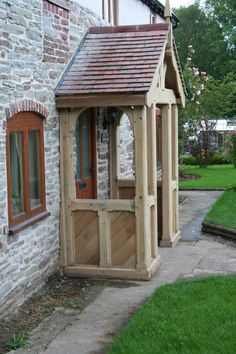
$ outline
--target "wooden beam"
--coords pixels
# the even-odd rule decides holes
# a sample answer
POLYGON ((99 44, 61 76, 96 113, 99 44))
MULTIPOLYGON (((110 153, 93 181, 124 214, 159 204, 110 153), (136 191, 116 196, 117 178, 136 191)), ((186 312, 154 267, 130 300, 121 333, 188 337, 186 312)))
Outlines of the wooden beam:
POLYGON ((170 89, 154 88, 153 89, 149 91, 149 92, 146 96, 146 103, 149 108, 153 103, 154 102, 159 105, 160 104, 176 104, 176 97, 174 91, 170 89))
POLYGON ((173 189, 176 189, 173 193, 173 213, 174 223, 173 221, 174 228, 174 232, 177 233, 179 232, 179 203, 178 182, 178 106, 174 105, 172 109, 172 176, 173 182, 172 180, 173 189))
POLYGON ((162 180, 162 188, 163 210, 163 234, 161 244, 162 246, 164 240, 167 245, 167 241, 171 243, 173 231, 172 228, 173 223, 172 218, 173 218, 172 199, 172 160, 171 162, 172 156, 172 141, 171 126, 172 128, 171 119, 172 118, 171 111, 171 105, 169 104, 163 106, 162 111, 162 175, 163 173, 162 180))
POLYGON ((160 267, 160 257, 158 257, 152 261, 147 269, 141 270, 134 269, 113 267, 109 268, 105 267, 85 266, 78 266, 66 267, 65 271, 65 275, 71 277, 90 277, 113 278, 119 279, 142 280, 149 280, 152 276, 152 275, 156 273, 160 267))
POLYGON ((152 107, 147 109, 147 154, 148 176, 148 194, 156 197, 156 172, 157 168, 156 155, 156 106, 152 104, 152 107))
POLYGON ((132 187, 130 188, 135 187, 135 182, 134 178, 133 180, 119 180, 121 179, 117 180, 118 187, 119 187, 127 188, 132 187))
POLYGON ((74 95, 62 96, 56 97, 56 104, 57 108, 65 108, 82 107, 86 107, 90 106, 94 107, 120 106, 134 106, 141 105, 145 103, 145 94, 131 94, 127 93, 125 94, 106 94, 108 95, 100 94, 78 95, 74 95))
POLYGON ((75 255, 74 238, 72 226, 71 204, 70 203, 71 197, 75 191, 75 186, 72 186, 73 176, 72 156, 71 147, 71 135, 69 132, 69 114, 68 110, 61 110, 60 129, 61 129, 60 136, 61 158, 61 210, 60 214, 61 222, 61 237, 62 247, 65 250, 62 250, 62 261, 64 265, 73 265, 75 260, 75 255))
POLYGON ((64 142, 66 133, 65 130, 65 124, 67 120, 68 116, 68 111, 64 110, 61 112, 60 127, 60 187, 61 195, 60 218, 60 258, 59 260, 60 272, 62 276, 64 272, 64 267, 67 266, 67 251, 66 228, 66 217, 65 213, 66 207, 65 182, 65 174, 64 176, 65 167, 64 169, 65 159, 64 142))
POLYGON ((177 105, 174 105, 172 108, 172 179, 177 181, 178 179, 178 109, 177 105))
POLYGON ((81 210, 102 211, 127 211, 134 212, 135 208, 135 201, 133 200, 115 200, 111 199, 107 200, 82 199, 72 199, 71 202, 71 209, 72 211, 81 210))
POLYGON ((108 212, 99 210, 98 212, 99 220, 99 242, 100 248, 99 246, 100 252, 100 266, 103 267, 110 267, 111 265, 111 238, 110 221, 108 212))
POLYGON ((156 156, 157 151, 156 130, 156 107, 154 104, 152 107, 147 109, 147 152, 148 174, 148 188, 149 200, 150 216, 150 220, 151 254, 153 258, 157 257, 158 251, 158 246, 157 242, 158 238, 157 231, 158 231, 157 216, 157 184, 156 180, 157 166, 157 154, 156 156))
POLYGON ((134 135, 135 157, 135 170, 136 192, 135 205, 136 203, 136 235, 137 257, 137 269, 145 269, 148 263, 149 257, 147 253, 147 249, 148 237, 150 238, 150 234, 148 234, 149 225, 148 222, 148 213, 147 200, 148 196, 147 163, 147 106, 142 107, 134 108, 134 135))

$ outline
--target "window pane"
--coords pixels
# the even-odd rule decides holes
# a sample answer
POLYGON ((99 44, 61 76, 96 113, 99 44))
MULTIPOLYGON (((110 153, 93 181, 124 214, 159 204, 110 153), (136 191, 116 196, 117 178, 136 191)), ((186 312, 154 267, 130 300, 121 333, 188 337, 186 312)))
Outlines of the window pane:
POLYGON ((24 187, 23 164, 23 159, 22 140, 22 136, 23 136, 22 132, 16 132, 14 133, 10 133, 10 169, 11 185, 11 189, 12 217, 15 217, 24 212, 24 187))
POLYGON ((82 118, 82 132, 83 146, 83 150, 84 168, 84 178, 89 177, 91 174, 90 164, 89 157, 89 121, 88 116, 84 114, 82 118))
POLYGON ((81 172, 80 157, 80 119, 78 118, 76 126, 75 139, 76 137, 76 180, 80 180, 81 176, 81 172))
POLYGON ((40 205, 41 205, 41 181, 40 160, 40 132, 38 131, 29 131, 29 173, 30 195, 30 203, 31 209, 32 209, 40 205))

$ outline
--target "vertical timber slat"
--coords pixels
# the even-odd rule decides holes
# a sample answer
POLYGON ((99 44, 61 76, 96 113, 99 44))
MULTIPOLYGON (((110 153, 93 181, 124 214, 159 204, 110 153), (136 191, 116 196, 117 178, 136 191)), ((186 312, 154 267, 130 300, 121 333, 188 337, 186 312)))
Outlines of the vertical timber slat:
POLYGON ((157 202, 157 183, 156 179, 157 167, 157 153, 156 130, 156 108, 155 104, 150 108, 148 108, 147 113, 147 148, 148 170, 148 194, 154 196, 155 201, 155 205, 150 209, 150 220, 151 226, 150 230, 151 234, 151 256, 156 259, 158 252, 157 242, 158 234, 157 207, 158 207, 157 202))
POLYGON ((146 106, 142 107, 134 107, 134 135, 135 157, 135 169, 136 191, 135 203, 136 207, 136 235, 137 269, 146 269, 146 238, 151 235, 148 235, 147 214, 148 181, 147 180, 147 134, 146 122, 147 110, 146 106))
POLYGON ((99 221, 99 238, 100 258, 100 267, 110 267, 111 265, 111 241, 110 222, 109 213, 106 211, 98 211, 99 221))
POLYGON ((64 262, 66 262, 66 265, 73 265, 75 260, 75 254, 74 239, 73 230, 72 223, 73 225, 71 210, 70 201, 72 196, 71 193, 74 187, 75 192, 75 185, 72 189, 72 184, 71 180, 74 181, 73 174, 72 157, 71 146, 72 144, 71 139, 71 135, 69 131, 69 114, 68 110, 63 110, 61 113, 61 130, 62 128, 61 137, 61 145, 63 148, 61 154, 62 164, 61 169, 62 167, 61 175, 63 176, 61 181, 62 201, 62 205, 64 204, 61 210, 61 226, 63 227, 61 231, 62 246, 64 241, 65 255, 64 262))
POLYGON ((174 223, 175 227, 174 232, 177 233, 179 232, 179 211, 178 202, 179 198, 178 187, 178 107, 179 106, 175 105, 173 106, 172 115, 172 166, 172 178, 176 183, 176 188, 174 192, 175 196, 173 199, 173 204, 174 202, 173 209, 173 213, 174 223))
POLYGON ((171 121, 172 116, 171 111, 171 105, 169 104, 163 106, 162 111, 162 138, 163 136, 162 145, 162 187, 163 209, 163 234, 161 242, 161 246, 171 246, 173 229, 172 231, 173 219, 173 214, 172 203, 172 160, 171 162, 172 154, 172 137, 171 130, 172 126, 171 121))

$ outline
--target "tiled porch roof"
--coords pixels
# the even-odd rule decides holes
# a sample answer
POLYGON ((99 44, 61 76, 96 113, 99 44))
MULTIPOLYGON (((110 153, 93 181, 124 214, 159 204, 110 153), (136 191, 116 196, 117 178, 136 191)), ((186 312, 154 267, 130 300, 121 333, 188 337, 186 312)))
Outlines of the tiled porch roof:
POLYGON ((164 49, 169 28, 168 24, 155 24, 151 25, 128 26, 106 27, 92 27, 88 32, 56 89, 56 96, 96 93, 144 93, 149 91, 161 54, 164 49))

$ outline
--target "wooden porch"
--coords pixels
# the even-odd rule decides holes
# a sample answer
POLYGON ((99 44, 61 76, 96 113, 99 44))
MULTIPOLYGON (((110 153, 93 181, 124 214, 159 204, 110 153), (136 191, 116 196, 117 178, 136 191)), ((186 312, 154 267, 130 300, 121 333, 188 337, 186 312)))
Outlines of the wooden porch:
MULTIPOLYGON (((160 233, 160 246, 171 247, 177 243, 180 236, 178 218, 178 104, 184 104, 184 96, 181 81, 178 75, 178 65, 173 51, 167 53, 169 25, 140 26, 140 31, 148 31, 165 32, 163 46, 146 92, 129 93, 119 92, 113 93, 87 92, 77 86, 67 89, 67 84, 62 83, 57 92, 57 106, 60 110, 61 120, 61 136, 60 140, 61 152, 61 269, 63 273, 69 276, 99 276, 104 277, 148 280, 157 270, 160 265, 160 257, 158 253, 158 228, 160 233), (134 180, 122 180, 120 176, 117 135, 121 114, 117 114, 114 123, 109 127, 110 143, 109 169, 110 199, 103 200, 95 199, 76 199, 76 193, 73 160, 73 137, 76 127, 77 120, 84 111, 90 107, 115 107, 118 112, 125 113, 130 120, 134 135, 134 153, 135 175, 134 180), (157 182, 157 154, 161 155, 161 163, 162 179, 157 182), (161 113, 161 129, 157 124, 157 106, 161 113), (172 73, 173 77, 172 88, 167 83, 167 76, 172 73)), ((127 32, 136 37, 137 26, 128 28, 117 28, 115 34, 119 33, 122 39, 127 37, 127 32)), ((93 34, 101 35, 103 41, 108 29, 92 29, 90 39, 94 38, 93 34)), ((73 70, 73 64, 70 72, 76 71, 76 63, 73 70)))

